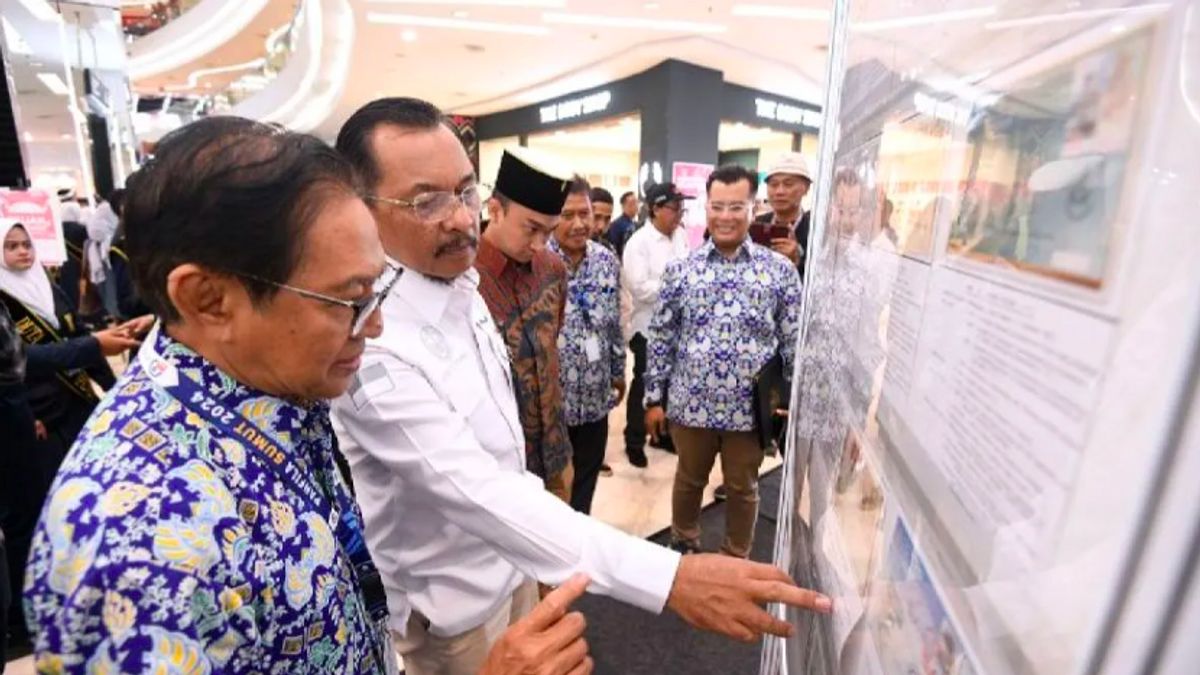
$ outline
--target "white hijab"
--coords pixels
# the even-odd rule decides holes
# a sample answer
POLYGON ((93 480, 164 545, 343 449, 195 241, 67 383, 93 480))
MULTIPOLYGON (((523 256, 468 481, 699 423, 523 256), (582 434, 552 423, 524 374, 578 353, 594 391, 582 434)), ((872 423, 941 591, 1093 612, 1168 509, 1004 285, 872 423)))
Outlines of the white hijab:
MULTIPOLYGON (((35 253, 35 262, 29 269, 21 271, 9 267, 0 255, 0 289, 32 309, 57 329, 59 324, 55 311, 53 289, 48 276, 42 265, 37 262, 35 253)), ((0 220, 0 242, 7 238, 10 231, 20 223, 12 220, 0 220)))
POLYGON ((89 269, 89 278, 92 283, 97 284, 104 282, 107 277, 107 271, 110 267, 109 256, 112 242, 119 224, 119 219, 107 201, 99 206, 94 214, 86 224, 88 239, 86 246, 86 252, 89 269))

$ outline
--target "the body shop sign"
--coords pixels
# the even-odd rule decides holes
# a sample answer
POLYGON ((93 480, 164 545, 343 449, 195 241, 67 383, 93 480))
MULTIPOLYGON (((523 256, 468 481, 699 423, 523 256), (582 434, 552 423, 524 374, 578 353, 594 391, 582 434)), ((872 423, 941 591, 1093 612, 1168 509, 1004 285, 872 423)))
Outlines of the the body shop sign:
POLYGON ((17 221, 23 225, 34 243, 37 259, 45 266, 55 266, 63 264, 66 258, 62 229, 50 194, 43 190, 35 189, 27 191, 0 190, 0 219, 17 221))
POLYGON ((539 107, 539 113, 540 123, 545 124, 559 122, 606 111, 612 100, 612 94, 608 89, 591 94, 539 107))

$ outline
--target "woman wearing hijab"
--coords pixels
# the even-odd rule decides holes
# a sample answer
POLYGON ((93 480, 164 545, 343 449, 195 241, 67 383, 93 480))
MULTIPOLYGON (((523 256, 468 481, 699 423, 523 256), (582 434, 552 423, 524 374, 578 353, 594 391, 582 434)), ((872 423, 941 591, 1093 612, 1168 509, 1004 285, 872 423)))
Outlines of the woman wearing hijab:
POLYGON ((36 261, 33 245, 26 229, 18 222, 0 223, 3 236, 3 263, 0 267, 0 298, 6 306, 27 348, 28 363, 25 381, 31 407, 38 424, 39 458, 51 478, 98 399, 92 381, 104 388, 111 386, 115 378, 104 357, 118 355, 138 345, 137 337, 149 328, 150 319, 139 319, 91 334, 78 328, 64 293, 51 283, 45 271, 36 261))

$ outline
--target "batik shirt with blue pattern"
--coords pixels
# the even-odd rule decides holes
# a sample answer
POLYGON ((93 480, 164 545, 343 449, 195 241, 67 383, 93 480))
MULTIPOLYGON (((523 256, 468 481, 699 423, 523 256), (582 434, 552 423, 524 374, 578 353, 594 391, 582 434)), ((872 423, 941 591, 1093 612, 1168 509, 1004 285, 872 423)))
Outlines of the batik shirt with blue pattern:
POLYGON ((710 240, 685 258, 671 262, 665 270, 659 299, 649 328, 645 404, 662 404, 665 389, 668 419, 688 427, 732 431, 749 431, 755 428, 752 395, 754 377, 778 350, 782 358, 785 380, 790 382, 798 337, 801 288, 797 270, 785 257, 746 239, 731 259, 724 257, 710 240))
POLYGON ((35 534, 25 590, 26 619, 34 632, 36 666, 40 672, 117 673, 379 673, 371 646, 371 627, 348 560, 334 537, 338 517, 362 519, 355 506, 353 515, 339 514, 330 506, 345 487, 334 465, 335 442, 325 404, 301 406, 244 387, 181 344, 161 334, 155 340, 158 353, 213 396, 279 441, 288 457, 322 489, 325 513, 311 511, 306 500, 246 442, 224 434, 152 382, 137 359, 97 407, 60 469, 35 534))
POLYGON ((620 265, 614 253, 596 242, 588 240, 584 257, 577 268, 572 271, 570 260, 552 237, 546 248, 562 256, 568 270, 568 291, 563 325, 557 340, 559 355, 564 417, 568 426, 576 426, 600 420, 618 403, 612 382, 624 378, 626 353, 621 327, 619 291, 620 287, 620 265), (589 358, 588 342, 595 339, 597 359, 589 358))

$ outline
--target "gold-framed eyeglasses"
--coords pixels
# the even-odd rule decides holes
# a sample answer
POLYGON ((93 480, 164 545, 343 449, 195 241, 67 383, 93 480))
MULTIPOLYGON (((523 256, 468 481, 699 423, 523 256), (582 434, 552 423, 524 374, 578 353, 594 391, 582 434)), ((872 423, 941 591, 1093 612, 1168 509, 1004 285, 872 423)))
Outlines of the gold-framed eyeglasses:
POLYGON ((361 335, 370 317, 379 307, 388 294, 401 277, 404 269, 389 266, 374 285, 376 290, 366 297, 355 300, 347 300, 330 296, 317 292, 270 280, 246 273, 240 273, 236 275, 280 289, 292 292, 303 297, 335 306, 345 307, 351 309, 351 338, 361 335))
POLYGON ((383 197, 375 195, 366 195, 365 199, 411 209, 415 217, 423 223, 433 223, 449 219, 460 205, 465 207, 474 215, 478 215, 482 206, 481 184, 473 184, 457 192, 445 191, 433 191, 421 193, 409 200, 383 197))

